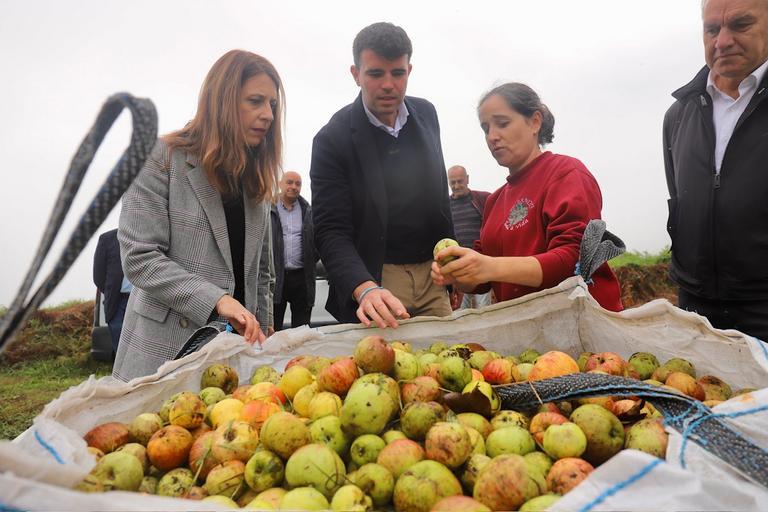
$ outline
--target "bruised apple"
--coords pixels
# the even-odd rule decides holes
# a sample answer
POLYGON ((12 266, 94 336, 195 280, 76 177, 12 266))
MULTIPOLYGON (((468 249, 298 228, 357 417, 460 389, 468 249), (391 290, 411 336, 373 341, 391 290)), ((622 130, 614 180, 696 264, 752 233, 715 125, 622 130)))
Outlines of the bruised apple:
POLYGON ((665 384, 680 391, 684 394, 698 400, 704 400, 706 395, 703 387, 697 382, 695 378, 688 374, 683 372, 673 372, 668 375, 665 384))
POLYGON ((555 462, 549 471, 546 480, 550 491, 562 495, 568 492, 584 480, 595 468, 585 460, 578 458, 563 458, 555 462))
POLYGON ((475 483, 473 493, 474 499, 482 503, 493 510, 516 510, 526 501, 539 495, 545 491, 545 484, 539 475, 533 476, 529 474, 525 460, 522 456, 514 454, 508 454, 495 457, 480 470, 475 483))
POLYGON ((625 448, 639 450, 663 459, 666 455, 668 440, 668 435, 664 428, 663 420, 659 418, 646 418, 636 423, 629 428, 626 434, 625 443, 625 448))
POLYGON ((195 440, 190 450, 188 457, 188 465, 191 471, 196 474, 199 480, 204 481, 211 469, 220 463, 213 453, 212 448, 212 444, 214 432, 210 431, 203 434, 195 440))
POLYGON ((150 439, 147 445, 147 454, 152 465, 161 470, 169 470, 180 466, 187 461, 193 442, 193 438, 191 433, 182 427, 175 425, 168 425, 155 433, 150 439))
POLYGON ((374 373, 378 372, 386 374, 390 374, 393 370, 395 362, 395 356, 394 349, 380 336, 371 335, 360 340, 356 346, 354 354, 354 362, 366 373, 374 373))
POLYGON ((239 460, 244 463, 247 462, 256 449, 259 441, 259 431, 247 422, 237 420, 221 425, 214 432, 212 443, 212 449, 213 453, 218 460, 222 462, 233 460, 239 460))
POLYGON ((261 427, 260 435, 261 443, 268 449, 276 453, 286 461, 298 448, 311 442, 311 436, 308 428, 303 421, 294 415, 288 412, 279 412, 270 416, 261 427))
POLYGON ((439 384, 434 378, 427 376, 419 376, 411 381, 403 383, 401 387, 401 393, 403 405, 416 401, 426 402, 438 400, 442 394, 439 384))
POLYGON ((128 428, 125 424, 116 422, 109 422, 95 426, 83 436, 88 446, 97 448, 106 454, 115 451, 116 449, 130 441, 130 432, 128 428))
POLYGON ((182 392, 174 402, 169 412, 169 423, 180 426, 189 430, 199 427, 203 422, 205 415, 206 405, 203 401, 197 394, 190 392, 182 392))
POLYGON ((608 374, 613 375, 620 376, 624 375, 626 363, 621 356, 613 352, 600 352, 589 357, 585 365, 585 371, 597 370, 601 370, 608 374))
POLYGON ((206 368, 201 377, 201 383, 200 388, 215 387, 221 388, 227 394, 232 393, 239 384, 239 377, 236 371, 230 366, 221 363, 217 363, 206 368))
POLYGON ((472 443, 467 429, 459 423, 455 422, 438 422, 430 428, 426 435, 424 446, 425 448, 426 458, 439 462, 450 468, 456 469, 468 459, 472 452, 472 443))

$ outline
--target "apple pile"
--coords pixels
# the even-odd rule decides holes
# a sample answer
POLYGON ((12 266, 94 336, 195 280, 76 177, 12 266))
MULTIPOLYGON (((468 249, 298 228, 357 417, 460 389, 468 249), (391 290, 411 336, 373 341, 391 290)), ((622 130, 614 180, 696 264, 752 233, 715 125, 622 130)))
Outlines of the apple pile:
POLYGON ((531 348, 516 356, 503 356, 474 343, 452 345, 440 342, 414 352, 408 343, 367 336, 358 343, 352 356, 334 358, 304 355, 293 358, 281 374, 270 366, 257 367, 245 386, 233 368, 220 363, 207 367, 201 377, 200 392, 184 391, 167 398, 158 411, 140 414, 128 424, 114 422, 98 425, 83 436, 98 463, 76 489, 89 492, 121 490, 216 502, 235 508, 266 510, 365 510, 433 511, 543 510, 584 480, 593 470, 625 448, 640 450, 664 458, 668 439, 659 413, 642 399, 586 398, 569 402, 545 403, 535 410, 502 410, 493 386, 583 372, 595 372, 632 377, 672 389, 713 405, 734 396, 730 386, 715 376, 697 377, 693 364, 677 357, 662 364, 650 353, 634 353, 627 361, 614 352, 583 353, 576 359, 558 350, 540 354, 531 348), (451 410, 454 398, 482 398, 487 414, 451 410))

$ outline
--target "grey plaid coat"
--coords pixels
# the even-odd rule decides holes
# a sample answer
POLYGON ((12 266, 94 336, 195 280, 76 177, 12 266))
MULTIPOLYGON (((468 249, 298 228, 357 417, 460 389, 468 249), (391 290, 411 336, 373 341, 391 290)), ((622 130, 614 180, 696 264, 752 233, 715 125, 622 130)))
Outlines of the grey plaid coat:
MULTIPOLYGON (((134 286, 128 304, 112 376, 125 381, 154 373, 162 363, 174 357, 194 330, 207 323, 219 299, 225 294, 233 294, 235 284, 225 215, 220 194, 213 188, 194 156, 178 150, 171 152, 164 142, 158 141, 144 167, 124 197, 120 216, 118 236, 124 273, 134 286)), ((255 314, 264 332, 272 324, 272 296, 275 280, 271 245, 270 206, 268 202, 254 203, 245 197, 245 307, 255 314)))

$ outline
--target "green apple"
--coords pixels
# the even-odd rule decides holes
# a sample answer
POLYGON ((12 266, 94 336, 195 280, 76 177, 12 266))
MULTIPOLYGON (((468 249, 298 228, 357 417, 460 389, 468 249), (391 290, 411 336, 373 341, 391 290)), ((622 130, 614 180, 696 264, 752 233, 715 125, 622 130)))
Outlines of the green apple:
POLYGON ((437 242, 434 248, 433 253, 434 258, 435 258, 440 266, 443 266, 456 259, 458 259, 454 256, 448 256, 441 259, 437 260, 437 254, 444 249, 448 247, 455 246, 459 246, 458 242, 450 238, 444 238, 437 242))

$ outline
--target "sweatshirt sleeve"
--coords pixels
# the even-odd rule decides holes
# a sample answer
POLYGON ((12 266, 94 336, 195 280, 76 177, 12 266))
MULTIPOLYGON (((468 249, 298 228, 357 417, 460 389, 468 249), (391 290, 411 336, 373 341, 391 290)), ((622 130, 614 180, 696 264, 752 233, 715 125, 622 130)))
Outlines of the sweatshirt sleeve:
POLYGON ((545 233, 547 247, 545 252, 534 256, 541 264, 543 275, 542 288, 552 287, 574 274, 575 266, 579 259, 579 250, 585 227, 590 219, 599 219, 602 206, 602 197, 596 181, 586 170, 574 169, 556 180, 549 185, 544 201, 542 212, 546 226, 545 233))

